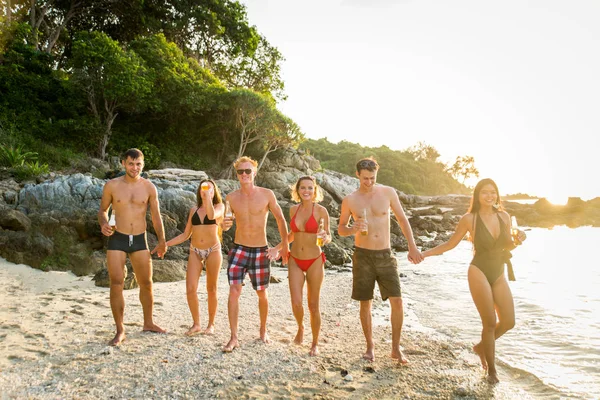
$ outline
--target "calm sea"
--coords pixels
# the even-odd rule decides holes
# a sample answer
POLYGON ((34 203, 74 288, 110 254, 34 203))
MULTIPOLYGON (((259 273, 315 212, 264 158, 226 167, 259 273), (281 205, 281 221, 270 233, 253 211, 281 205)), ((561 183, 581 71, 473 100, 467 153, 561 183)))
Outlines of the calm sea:
MULTIPOLYGON (((525 243, 513 251, 513 263, 517 280, 509 283, 515 300, 516 327, 497 341, 497 356, 499 360, 501 384, 511 383, 523 386, 534 398, 549 398, 600 399, 600 264, 593 254, 600 245, 600 228, 582 227, 574 229, 561 226, 550 229, 534 228, 527 230, 528 237, 525 243)), ((402 281, 405 301, 413 304, 418 323, 433 329, 439 334, 469 343, 476 343, 480 337, 480 320, 470 295, 467 282, 467 268, 473 253, 470 242, 463 241, 454 249, 441 256, 429 258, 417 266, 408 263, 404 254, 399 257, 401 270, 407 275, 402 281)))

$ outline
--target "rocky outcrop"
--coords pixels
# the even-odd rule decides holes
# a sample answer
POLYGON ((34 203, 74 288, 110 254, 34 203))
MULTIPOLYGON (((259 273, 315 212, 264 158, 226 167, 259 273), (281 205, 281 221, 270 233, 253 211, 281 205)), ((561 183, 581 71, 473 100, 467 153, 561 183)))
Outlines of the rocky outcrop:
MULTIPOLYGON (((103 187, 107 180, 96 178, 90 172, 67 175, 49 174, 35 182, 20 184, 11 179, 0 180, 0 255, 11 262, 22 263, 46 270, 69 270, 78 275, 95 274, 97 285, 108 285, 105 262, 106 238, 102 236, 97 221, 97 214, 103 187)), ((323 170, 316 159, 300 152, 286 151, 277 163, 266 161, 257 177, 257 183, 274 191, 287 219, 291 205, 290 188, 301 175, 312 174, 324 191, 324 199, 321 204, 328 209, 333 240, 324 250, 327 257, 326 268, 341 268, 352 261, 353 237, 339 237, 337 230, 342 199, 358 188, 359 182, 356 178, 332 171, 323 170)), ((460 195, 426 196, 410 195, 398 192, 412 227, 417 244, 425 248, 434 246, 447 239, 449 232, 453 231, 458 219, 467 211, 470 197, 460 195)), ((196 202, 196 192, 200 181, 208 176, 205 172, 171 168, 147 171, 147 176, 157 187, 167 239, 172 238, 184 230, 189 210, 196 202)), ((600 226, 600 198, 585 202, 573 197, 566 206, 555 206, 544 200, 528 205, 508 201, 504 203, 507 210, 517 217, 522 226, 551 226, 558 223, 572 226, 589 225, 600 226)), ((189 243, 169 248, 164 260, 154 260, 154 281, 184 279, 189 243)), ((392 217, 391 230, 391 247, 397 251, 406 251, 408 246, 398 223, 392 217)), ((267 226, 267 239, 272 246, 280 241, 277 225, 273 217, 269 216, 267 226)), ((237 180, 220 179, 215 182, 224 196, 239 187, 237 180)), ((227 254, 235 234, 235 227, 223 234, 223 253, 227 254)), ((157 242, 149 212, 147 218, 149 247, 153 248, 157 242)), ((131 270, 128 275, 132 279, 133 274, 131 270)))

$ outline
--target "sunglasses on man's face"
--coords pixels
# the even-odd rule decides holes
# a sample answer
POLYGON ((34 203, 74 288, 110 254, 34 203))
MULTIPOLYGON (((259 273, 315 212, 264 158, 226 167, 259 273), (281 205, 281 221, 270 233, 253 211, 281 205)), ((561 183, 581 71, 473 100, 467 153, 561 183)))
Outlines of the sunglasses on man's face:
POLYGON ((359 167, 364 168, 372 168, 376 167, 377 164, 374 161, 370 160, 363 160, 359 162, 359 167))
POLYGON ((236 171, 238 175, 241 175, 245 173, 245 174, 250 175, 252 174, 252 169, 248 168, 246 169, 237 169, 236 171))

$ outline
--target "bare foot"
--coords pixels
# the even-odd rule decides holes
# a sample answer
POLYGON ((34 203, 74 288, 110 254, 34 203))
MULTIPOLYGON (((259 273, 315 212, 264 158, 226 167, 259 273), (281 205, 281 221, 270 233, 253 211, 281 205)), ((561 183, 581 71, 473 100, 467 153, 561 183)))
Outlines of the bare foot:
POLYGON ((490 384, 495 384, 499 383, 499 380, 496 373, 494 372, 488 372, 488 374, 486 377, 486 381, 490 384))
POLYGON ((222 349, 222 351, 226 353, 230 353, 234 350, 239 347, 239 344, 237 338, 232 338, 222 349))
POLYGON ((187 336, 193 336, 201 332, 201 328, 200 325, 193 324, 185 334, 187 336))
POLYGON ((293 339, 294 344, 299 345, 301 345, 303 341, 304 330, 304 326, 300 326, 298 329, 297 335, 296 336, 294 340, 293 339))
POLYGON ((369 361, 374 361, 374 348, 370 347, 372 348, 367 348, 367 351, 363 354, 362 358, 369 361))
POLYGON ((123 332, 117 332, 115 336, 108 344, 110 346, 117 346, 121 344, 126 338, 125 333, 123 332))
POLYGON ((481 363, 484 370, 488 369, 487 363, 481 342, 473 346, 473 350, 480 358, 481 363))
POLYGON ((167 332, 166 330, 153 323, 152 324, 146 325, 144 325, 143 330, 143 332, 148 332, 161 333, 163 334, 167 332))
POLYGON ((315 344, 313 344, 309 353, 309 356, 318 356, 320 353, 317 345, 315 344))
POLYGON ((396 350, 398 351, 392 351, 391 357, 392 359, 396 359, 398 360, 400 364, 405 365, 409 363, 408 359, 405 356, 400 350, 396 350))
POLYGON ((214 324, 212 324, 208 326, 207 327, 202 334, 206 335, 213 335, 215 332, 215 328, 214 324))
POLYGON ((260 339, 263 343, 268 344, 272 343, 269 337, 268 333, 265 332, 260 334, 260 339))

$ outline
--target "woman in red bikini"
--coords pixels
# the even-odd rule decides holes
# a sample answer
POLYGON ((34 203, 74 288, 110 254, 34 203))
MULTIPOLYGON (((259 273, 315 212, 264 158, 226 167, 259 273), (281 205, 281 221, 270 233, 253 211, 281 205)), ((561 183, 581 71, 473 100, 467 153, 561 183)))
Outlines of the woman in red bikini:
MULTIPOLYGON (((307 296, 313 341, 309 355, 314 356, 319 355, 318 340, 321 326, 320 301, 320 291, 324 276, 325 255, 317 244, 317 238, 321 238, 324 245, 332 241, 329 231, 329 215, 326 209, 317 203, 323 199, 323 193, 313 177, 302 175, 291 189, 292 199, 300 204, 290 207, 290 226, 291 230, 288 236, 288 242, 293 243, 288 264, 288 276, 292 307, 293 313, 298 325, 298 331, 293 343, 302 344, 304 333, 304 312, 302 295, 305 280, 307 284, 307 296), (323 220, 323 229, 319 231, 320 220, 323 220)), ((279 245, 272 250, 277 251, 279 245)))

